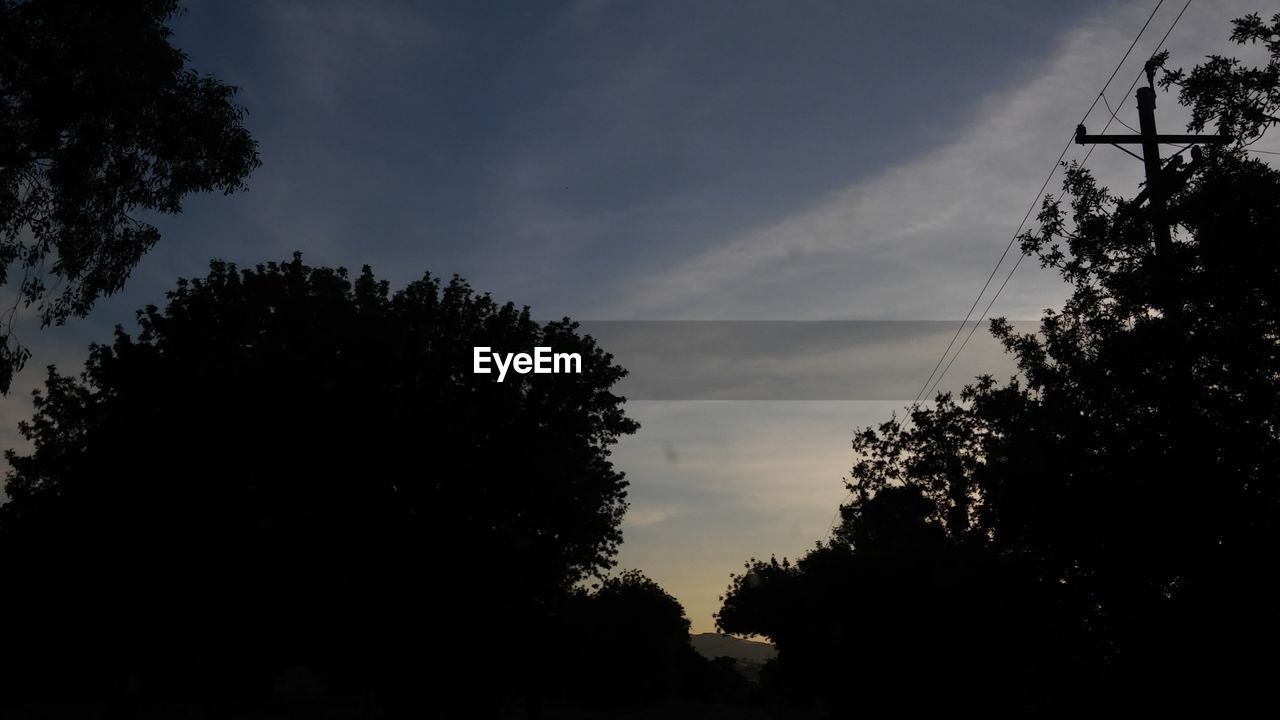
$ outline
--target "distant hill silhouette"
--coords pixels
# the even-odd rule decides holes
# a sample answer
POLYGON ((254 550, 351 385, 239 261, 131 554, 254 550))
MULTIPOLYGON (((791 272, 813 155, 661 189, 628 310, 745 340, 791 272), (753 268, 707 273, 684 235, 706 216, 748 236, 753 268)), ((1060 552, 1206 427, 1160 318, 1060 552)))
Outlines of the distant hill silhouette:
POLYGON ((717 633, 699 633, 691 636, 691 644, 698 653, 709 659, 724 656, 752 663, 763 663, 776 656, 776 649, 769 643, 747 640, 717 633))
POLYGON ((711 661, 721 657, 727 657, 733 660, 735 669, 741 676, 754 683, 758 683, 765 664, 776 656, 776 649, 769 643, 747 640, 717 633, 704 633, 690 636, 691 644, 698 653, 711 661))

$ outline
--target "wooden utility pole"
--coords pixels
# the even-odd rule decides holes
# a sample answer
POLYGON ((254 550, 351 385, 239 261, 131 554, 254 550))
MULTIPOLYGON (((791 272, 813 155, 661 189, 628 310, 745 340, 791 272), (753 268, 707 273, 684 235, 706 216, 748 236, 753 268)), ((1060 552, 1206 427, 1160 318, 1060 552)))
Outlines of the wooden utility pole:
MULTIPOLYGON (((1167 201, 1171 193, 1188 177, 1200 160, 1199 144, 1224 145, 1233 140, 1227 135, 1160 135, 1157 131, 1154 112, 1156 106, 1154 84, 1155 66, 1149 62, 1145 68, 1148 85, 1137 90, 1136 94, 1139 122, 1139 135, 1089 135, 1083 125, 1077 127, 1076 144, 1112 144, 1127 152, 1122 145, 1141 144, 1147 186, 1134 201, 1133 206, 1139 206, 1145 197, 1155 250, 1153 261, 1155 302, 1159 304, 1164 320, 1164 341, 1169 345, 1154 352, 1165 360, 1180 357, 1175 348, 1185 340, 1184 334, 1190 330, 1182 315, 1170 224, 1167 215, 1167 201), (1177 172, 1182 159, 1176 155, 1166 168, 1160 157, 1159 145, 1164 144, 1192 145, 1192 167, 1186 172, 1177 172)), ((1169 368, 1169 382, 1172 389, 1165 405, 1169 414, 1169 434, 1179 452, 1195 447, 1192 429, 1196 420, 1188 395, 1195 382, 1192 369, 1188 364, 1175 361, 1169 368)))
POLYGON ((1221 145, 1229 143, 1231 138, 1225 135, 1161 135, 1157 133, 1154 112, 1156 106, 1154 84, 1155 67, 1149 63, 1146 68, 1148 86, 1139 88, 1136 93, 1140 135, 1088 135, 1084 124, 1077 127, 1075 140, 1077 144, 1111 144, 1117 147, 1128 144, 1141 144, 1146 180, 1146 189, 1138 198, 1146 197, 1156 253, 1155 260, 1160 276, 1163 309, 1167 315, 1177 314, 1177 309, 1172 292, 1174 288, 1171 229, 1166 214, 1166 203, 1172 188, 1161 161, 1159 148, 1160 144, 1198 144, 1221 145))

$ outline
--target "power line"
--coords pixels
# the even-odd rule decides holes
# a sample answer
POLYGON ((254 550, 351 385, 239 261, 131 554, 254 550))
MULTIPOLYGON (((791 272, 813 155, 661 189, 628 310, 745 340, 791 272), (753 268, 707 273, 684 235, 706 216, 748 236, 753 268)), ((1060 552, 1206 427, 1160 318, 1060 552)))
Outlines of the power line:
MULTIPOLYGON (((1016 271, 1022 260, 1025 255, 1020 255, 1017 262, 1013 266, 998 289, 996 291, 991 300, 987 305, 980 319, 976 321, 955 353, 939 375, 938 378, 930 389, 928 394, 932 394, 939 384, 946 373, 967 344, 979 325, 989 312, 997 299, 1016 271)), ((1193 0, 1187 0, 1182 9, 1175 18, 1173 22, 1163 36, 1151 55, 1153 56, 1158 53, 1169 36, 1193 0)), ((1135 79, 1126 93, 1131 92, 1145 71, 1145 67, 1135 79)), ((1093 149, 1092 146, 1080 164, 1082 168, 1087 161, 1093 149)), ((1110 121, 1105 125, 1102 133, 1105 133, 1106 129, 1110 125, 1110 121)), ((1061 162, 1061 156, 1058 161, 1061 162)), ((1057 165, 1054 166, 1056 171, 1057 165)), ((1050 177, 1053 177, 1051 172, 1050 177)))
MULTIPOLYGON (((1074 130, 1062 149, 1019 224, 992 269, 975 299, 919 391, 902 418, 909 421, 924 397, 932 394, 970 340, 977 328, 988 314, 1026 256, 1021 253, 985 307, 980 318, 973 325, 949 361, 947 357, 1013 246, 1073 143, 1075 135, 1074 130)), ((1103 132, 1115 121, 1127 126, 1108 105, 1105 94, 1111 83, 1162 6, 1165 0, 1159 0, 1077 125, 1083 125, 1101 100, 1111 113, 1103 132)), ((1157 54, 1193 0, 1187 0, 1151 55, 1157 54)), ((1142 75, 1141 70, 1124 94, 1130 94, 1142 75)), ((834 529, 841 512, 838 508, 829 528, 834 529)), ((1092 152, 1092 146, 1081 162, 1082 167, 1087 162, 1092 152)))
MULTIPOLYGON (((1186 2, 1151 54, 1152 57, 1158 53, 1179 21, 1190 5, 1192 0, 1186 2)), ((1137 84, 1145 73, 1145 68, 1137 73, 1123 96, 1127 97, 1132 94, 1137 84)), ((1091 145, 1081 162, 1082 166, 1087 163, 1096 145, 1091 145)), ((1104 134, 1109 127, 1112 121, 1120 121, 1113 112, 1112 115, 1102 130, 1104 134)), ((1133 129, 1121 121, 1121 124, 1133 131, 1133 129)))
POLYGON ((1104 105, 1110 114, 1111 120, 1118 122, 1127 129, 1135 133, 1140 132, 1118 118, 1116 111, 1111 108, 1104 95, 1102 98, 1104 105))
MULTIPOLYGON (((1057 171, 1060 164, 1073 143, 1075 129, 1064 145, 1059 155, 997 261, 965 316, 926 380, 912 402, 911 408, 905 416, 909 418, 922 399, 928 395, 930 385, 971 317, 999 269, 1004 262, 1031 214, 1057 171)), ((1161 7, 1164 0, 1159 0, 1109 76, 1101 90, 1094 99, 1078 124, 1083 124, 1099 102, 1140 39, 1161 7)))

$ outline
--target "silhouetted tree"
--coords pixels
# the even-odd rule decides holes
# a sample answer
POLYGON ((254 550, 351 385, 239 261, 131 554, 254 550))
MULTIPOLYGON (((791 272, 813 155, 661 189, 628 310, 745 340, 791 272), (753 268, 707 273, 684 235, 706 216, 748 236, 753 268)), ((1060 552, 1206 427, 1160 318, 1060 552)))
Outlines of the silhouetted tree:
MULTIPOLYGON (((1179 101, 1193 112, 1188 128, 1200 132, 1212 123, 1246 145, 1254 143, 1270 128, 1280 122, 1280 38, 1280 12, 1271 16, 1269 24, 1255 13, 1233 21, 1232 41, 1241 45, 1262 44, 1271 56, 1267 65, 1260 67, 1242 66, 1237 59, 1214 54, 1187 74, 1180 69, 1166 72, 1159 83, 1163 88, 1179 88, 1179 101)), ((1160 66, 1168 60, 1169 51, 1163 51, 1154 58, 1160 66)))
POLYGON ((35 448, 29 455, 9 451, 8 504, 0 508, 0 540, 5 548, 2 647, 10 689, 36 693, 252 700, 266 695, 278 674, 300 666, 338 695, 375 687, 384 706, 412 715, 518 692, 509 657, 537 640, 550 606, 566 597, 576 583, 611 566, 619 541, 626 482, 608 460, 611 444, 636 428, 609 389, 626 373, 569 319, 539 325, 512 304, 500 305, 456 278, 445 285, 429 276, 393 293, 367 269, 352 281, 343 270, 308 267, 298 258, 243 271, 216 261, 206 279, 179 282, 164 308, 141 311, 136 338, 118 328, 113 345, 94 347, 79 379, 51 370, 33 419, 21 428, 35 448), (542 346, 582 355, 582 374, 473 375, 473 346, 514 353, 542 346))
POLYGON ((560 685, 569 692, 601 707, 644 704, 675 697, 681 689, 682 680, 703 660, 690 645, 689 622, 680 603, 656 583, 635 569, 604 580, 594 591, 580 590, 564 610, 568 661, 562 670, 566 674, 560 685))
POLYGON ((541 662, 530 668, 531 695, 540 696, 550 704, 575 711, 650 706, 653 712, 664 712, 655 706, 670 708, 670 703, 748 704, 759 694, 730 658, 706 659, 694 649, 689 632, 690 624, 679 601, 637 570, 630 570, 606 579, 592 589, 579 588, 555 610, 556 636, 542 649, 541 662))
MULTIPOLYGON (((1052 689, 1041 677, 1050 662, 1066 665, 1062 641, 1043 635, 1045 603, 1040 589, 989 553, 949 542, 941 523, 931 517, 935 506, 915 487, 888 487, 851 511, 841 531, 847 535, 817 546, 794 563, 786 560, 752 561, 732 582, 716 621, 723 632, 767 636, 776 644, 778 655, 761 676, 766 690, 804 706, 815 702, 835 717, 899 717, 1017 715, 1041 706, 1052 689)), ((1057 697, 1058 708, 1069 706, 1065 698, 1057 697)))
POLYGON ((159 240, 159 231, 138 216, 145 212, 178 213, 183 197, 193 192, 240 190, 247 174, 259 164, 255 143, 241 122, 245 110, 233 103, 235 88, 186 68, 186 56, 171 44, 167 22, 179 11, 177 0, 132 0, 104 3, 91 0, 2 0, 0 10, 0 285, 14 278, 16 297, 0 331, 0 392, 5 392, 30 353, 13 337, 13 317, 19 306, 36 304, 43 326, 87 313, 97 298, 120 290, 137 261, 159 240))
MULTIPOLYGON (((911 413, 910 427, 894 420, 856 435, 851 502, 834 537, 796 563, 752 563, 731 587, 719 620, 728 632, 768 634, 780 648, 774 675, 832 703, 839 713, 878 716, 984 708, 987 716, 1110 714, 1129 717, 1184 713, 1233 714, 1268 703, 1280 662, 1267 650, 1280 640, 1280 579, 1273 570, 1280 548, 1280 249, 1280 172, 1247 157, 1239 144, 1196 160, 1184 171, 1168 208, 1177 230, 1171 256, 1157 258, 1145 209, 1100 187, 1082 167, 1068 165, 1064 187, 1069 204, 1047 197, 1036 229, 1021 237, 1022 249, 1061 274, 1074 290, 1061 312, 1046 312, 1038 333, 1020 334, 998 319, 992 329, 1018 361, 1019 377, 1002 384, 989 377, 911 413), (869 677, 845 694, 840 682, 869 677)), ((1189 73, 1164 76, 1193 108, 1193 128, 1217 116, 1246 143, 1274 124, 1280 100, 1280 47, 1273 28, 1252 16, 1236 21, 1236 42, 1267 40, 1272 59, 1264 69, 1244 69, 1218 57, 1189 73)))

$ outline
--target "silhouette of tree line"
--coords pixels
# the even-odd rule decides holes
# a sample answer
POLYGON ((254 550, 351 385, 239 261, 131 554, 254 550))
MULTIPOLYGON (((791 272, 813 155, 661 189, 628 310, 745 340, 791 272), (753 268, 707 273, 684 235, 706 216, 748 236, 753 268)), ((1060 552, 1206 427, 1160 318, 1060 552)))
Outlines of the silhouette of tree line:
POLYGON ((1067 165, 1062 197, 1046 197, 1037 228, 1020 236, 1022 250, 1059 272, 1074 290, 1061 311, 1046 311, 1037 333, 1017 333, 1004 319, 991 322, 991 330, 1017 360, 1018 376, 1005 382, 982 376, 955 397, 943 392, 932 404, 855 435, 850 500, 833 535, 796 561, 752 560, 730 586, 717 622, 726 632, 766 635, 780 652, 764 680, 798 702, 817 702, 837 717, 922 717, 934 714, 1028 717, 1236 716, 1271 708, 1280 661, 1272 650, 1280 639, 1280 483, 1280 244, 1280 172, 1249 157, 1247 146, 1277 122, 1280 105, 1280 14, 1267 22, 1253 15, 1235 21, 1234 42, 1265 45, 1271 61, 1256 69, 1216 55, 1190 72, 1167 71, 1161 81, 1191 108, 1193 131, 1214 120, 1238 139, 1233 147, 1201 157, 1171 199, 1168 216, 1180 232, 1168 259, 1156 256, 1145 207, 1107 191, 1080 165, 1067 165))
MULTIPOLYGON (((70 377, 51 367, 22 433, 33 449, 8 452, 7 503, 0 507, 0 710, 32 716, 251 715, 337 711, 353 717, 537 717, 568 706, 607 710, 668 700, 743 704, 764 698, 726 663, 694 654, 682 607, 638 571, 613 576, 627 483, 609 459, 611 445, 637 428, 612 389, 626 372, 570 320, 535 323, 527 310, 429 275, 395 292, 371 272, 309 267, 297 256, 245 270, 216 261, 205 278, 179 281, 164 306, 141 310, 135 336, 118 327, 112 343, 92 346, 83 373, 70 377), (517 353, 542 345, 582 355, 582 374, 493 377, 470 372, 472 346, 517 353)), ((1050 197, 1021 247, 1074 286, 1071 298, 1029 335, 996 320, 991 329, 1018 361, 1019 376, 1002 383, 984 376, 961 392, 856 435, 850 501, 834 534, 798 560, 751 561, 730 586, 716 621, 725 632, 768 636, 780 653, 761 675, 766 693, 830 717, 1025 716, 1236 714, 1268 702, 1280 625, 1277 578, 1277 289, 1280 173, 1248 157, 1246 148, 1276 122, 1280 97, 1280 16, 1236 20, 1233 41, 1265 44, 1271 63, 1252 69, 1222 57, 1162 78, 1192 110, 1192 130, 1215 120, 1241 142, 1198 160, 1169 203, 1180 237, 1170 258, 1156 258, 1143 207, 1101 188, 1083 167, 1068 166, 1062 198, 1050 197)), ((38 304, 45 323, 85 314, 96 297, 116 290, 159 234, 131 217, 139 209, 175 212, 190 191, 239 189, 258 159, 231 87, 188 71, 165 26, 178 3, 135 0, 110 9, 70 0, 0 3, 0 160, 0 280, 20 267, 19 301, 38 304), (45 258, 62 291, 44 287, 45 258)), ((6 331, 0 359, 0 390, 27 357, 6 331)))
POLYGON ((473 293, 464 282, 424 278, 393 294, 366 269, 352 281, 341 271, 311 268, 295 259, 244 271, 216 262, 207 278, 178 284, 163 312, 153 306, 140 313, 137 337, 118 329, 113 344, 93 347, 81 378, 63 376, 52 369, 24 433, 36 449, 27 455, 10 452, 9 503, 1 508, 12 590, 4 602, 24 618, 5 629, 9 646, 26 649, 13 673, 27 674, 33 684, 106 691, 116 682, 222 695, 220 688, 252 689, 290 665, 307 665, 333 675, 336 686, 378 684, 386 696, 420 696, 419 677, 428 673, 447 689, 479 675, 500 683, 503 652, 537 639, 539 613, 581 579, 609 568, 619 542, 626 483, 607 459, 609 445, 636 428, 609 389, 625 372, 568 321, 537 324, 522 310, 473 293), (478 343, 508 350, 546 345, 582 354, 585 373, 499 383, 470 372, 471 347, 478 343), (76 648, 78 669, 69 665, 65 649, 76 648))
POLYGON ((743 700, 749 691, 732 670, 695 655, 680 603, 635 571, 607 578, 620 541, 626 482, 608 459, 610 446, 637 427, 610 389, 626 373, 569 319, 539 324, 523 309, 477 294, 463 281, 425 277, 394 293, 367 268, 353 279, 344 271, 309 267, 296 257, 246 270, 215 261, 207 278, 179 282, 165 307, 140 311, 136 337, 118 327, 112 345, 95 345, 79 378, 52 369, 21 432, 34 446, 29 454, 9 450, 8 503, 0 507, 0 541, 5 549, 6 593, 0 597, 0 688, 7 703, 35 707, 53 700, 133 716, 157 705, 233 716, 263 708, 344 707, 363 717, 486 717, 564 705, 605 708, 680 697, 743 700), (582 374, 512 376, 502 383, 470 371, 476 344, 506 352, 546 345, 583 356, 582 374))
MULTIPOLYGON (((164 709, 234 715, 257 708, 345 707, 351 716, 484 716, 523 701, 532 715, 543 700, 605 707, 670 697, 740 696, 747 691, 734 672, 694 654, 680 604, 637 572, 606 578, 619 544, 626 482, 608 459, 613 442, 636 429, 610 388, 626 373, 570 320, 539 324, 524 310, 476 294, 458 277, 445 284, 429 275, 394 294, 367 269, 352 279, 343 269, 310 268, 295 257, 244 271, 217 261, 206 278, 180 282, 164 307, 141 310, 136 337, 117 327, 114 343, 92 347, 84 372, 75 378, 50 369, 32 419, 20 426, 33 451, 8 451, 7 503, 0 507, 4 592, 0 594, 0 708, 132 715, 164 709), (470 373, 471 348, 479 344, 514 353, 545 345, 583 356, 583 373, 495 381, 470 373), (592 592, 582 584, 605 577, 592 592)), ((176 1, 4 0, 0 13, 0 282, 15 281, 16 298, 0 335, 0 392, 29 357, 13 331, 18 308, 35 305, 44 326, 87 314, 97 297, 116 291, 160 234, 139 212, 177 213, 190 192, 239 190, 259 161, 233 87, 195 72, 170 40, 176 1)))

